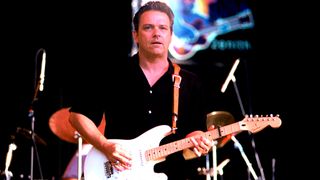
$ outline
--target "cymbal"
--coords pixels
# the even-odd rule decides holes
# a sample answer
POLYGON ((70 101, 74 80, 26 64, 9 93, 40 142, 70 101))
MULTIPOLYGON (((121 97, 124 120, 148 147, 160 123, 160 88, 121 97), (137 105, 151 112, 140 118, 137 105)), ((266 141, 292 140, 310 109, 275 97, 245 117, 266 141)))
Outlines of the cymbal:
MULTIPOLYGON (((49 120, 49 126, 52 132, 61 139, 68 142, 73 143, 78 143, 77 137, 76 134, 77 131, 73 128, 69 121, 70 112, 69 111, 70 107, 65 107, 67 108, 62 108, 51 115, 50 119, 49 120)), ((101 123, 98 128, 102 134, 104 132, 105 124, 105 120, 104 115, 101 123)), ((83 141, 83 143, 87 143, 88 142, 83 141)))
POLYGON ((28 139, 31 139, 32 141, 32 136, 34 136, 35 143, 41 144, 46 146, 47 144, 42 138, 35 133, 30 130, 25 128, 17 127, 16 132, 16 133, 21 135, 28 139))
MULTIPOLYGON (((223 111, 214 111, 212 112, 207 114, 207 118, 206 123, 207 121, 207 128, 212 125, 213 125, 216 127, 221 127, 235 122, 234 117, 229 112, 223 111)), ((228 135, 217 139, 217 147, 220 148, 224 146, 231 138, 232 135, 228 135)))

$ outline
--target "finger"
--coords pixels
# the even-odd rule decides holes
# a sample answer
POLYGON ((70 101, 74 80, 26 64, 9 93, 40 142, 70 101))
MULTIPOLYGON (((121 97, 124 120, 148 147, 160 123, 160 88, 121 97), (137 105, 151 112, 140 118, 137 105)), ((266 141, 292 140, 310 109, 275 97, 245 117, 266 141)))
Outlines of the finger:
POLYGON ((194 146, 193 150, 195 154, 199 157, 201 156, 201 152, 195 147, 194 146))
POLYGON ((121 161, 116 161, 112 163, 112 167, 116 169, 117 171, 121 171, 125 170, 130 169, 131 166, 129 166, 125 164, 120 162, 121 161))
POLYGON ((114 163, 113 168, 118 171, 122 171, 126 169, 125 167, 120 164, 115 164, 114 163))
POLYGON ((124 169, 127 169, 131 167, 132 165, 132 164, 131 160, 129 160, 125 158, 120 158, 118 162, 120 162, 115 165, 120 165, 124 167, 126 168, 124 169))
POLYGON ((119 158, 120 162, 122 159, 122 162, 127 161, 131 161, 132 160, 132 156, 128 151, 122 150, 123 151, 119 151, 118 153, 120 160, 119 158))
POLYGON ((205 147, 204 143, 200 140, 199 139, 197 140, 193 137, 190 138, 193 144, 195 149, 196 149, 199 154, 200 152, 200 156, 202 151, 203 153, 203 150, 205 147), (199 140, 200 142, 201 143, 198 142, 199 140))
POLYGON ((120 163, 120 161, 118 160, 114 160, 116 161, 110 161, 110 164, 113 166, 119 165, 120 163))
POLYGON ((120 163, 122 165, 127 167, 131 167, 132 163, 132 156, 130 154, 126 153, 118 153, 116 157, 116 158, 120 163))
POLYGON ((199 146, 199 143, 194 139, 196 138, 192 137, 190 139, 192 142, 194 146, 199 146))
POLYGON ((202 137, 202 141, 204 144, 206 150, 209 151, 210 151, 210 150, 214 144, 214 141, 212 141, 206 138, 202 137))
POLYGON ((197 142, 197 140, 193 137, 192 137, 190 138, 192 142, 194 145, 194 146, 193 150, 195 154, 199 157, 203 154, 207 154, 209 150, 209 147, 203 142, 207 139, 202 137, 200 139, 199 138, 197 142), (200 141, 200 143, 198 142, 199 141, 200 141))
POLYGON ((215 127, 214 125, 210 125, 208 128, 208 130, 212 130, 216 128, 215 127))

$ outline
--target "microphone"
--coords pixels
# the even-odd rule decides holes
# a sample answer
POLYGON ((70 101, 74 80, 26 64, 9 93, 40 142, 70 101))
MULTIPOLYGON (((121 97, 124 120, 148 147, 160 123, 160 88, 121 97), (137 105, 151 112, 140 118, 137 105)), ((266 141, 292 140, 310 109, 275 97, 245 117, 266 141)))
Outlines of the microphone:
POLYGON ((231 71, 230 71, 228 76, 223 85, 221 89, 221 92, 224 93, 230 81, 231 80, 235 81, 234 73, 240 61, 238 58, 234 63, 232 68, 231 71))
POLYGON ((41 65, 40 80, 40 85, 39 90, 42 91, 43 91, 44 87, 44 83, 45 71, 46 58, 46 54, 45 50, 43 50, 42 61, 41 65))

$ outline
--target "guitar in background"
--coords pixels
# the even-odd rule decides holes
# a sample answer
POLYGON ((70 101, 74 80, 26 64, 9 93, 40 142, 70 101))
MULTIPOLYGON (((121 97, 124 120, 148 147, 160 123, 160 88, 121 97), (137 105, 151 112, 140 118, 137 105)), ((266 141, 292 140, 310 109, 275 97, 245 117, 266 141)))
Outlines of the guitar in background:
MULTIPOLYGON (((147 131, 134 139, 128 140, 114 139, 110 140, 121 144, 125 148, 131 152, 133 158, 132 161, 132 166, 130 170, 118 171, 113 168, 105 155, 98 150, 94 148, 91 149, 86 158, 84 168, 84 176, 85 180, 151 180, 166 180, 167 176, 163 173, 154 173, 154 165, 165 160, 168 155, 193 147, 190 137, 159 146, 161 140, 165 137, 171 134, 171 127, 164 125, 159 125, 147 131)), ((259 132, 266 127, 269 126, 276 128, 280 127, 281 123, 279 116, 253 117, 245 116, 245 118, 241 121, 234 123, 205 132, 203 136, 204 136, 210 140, 214 140, 230 134, 238 133, 242 131, 249 131, 253 133, 259 132)))
POLYGON ((250 9, 246 9, 232 16, 215 20, 213 24, 209 25, 202 26, 201 21, 197 21, 192 24, 186 22, 182 19, 174 21, 180 29, 176 30, 177 32, 174 31, 169 49, 170 54, 177 60, 186 60, 192 57, 197 51, 202 50, 208 48, 211 43, 217 36, 225 34, 236 30, 253 28, 254 26, 253 15, 250 9))

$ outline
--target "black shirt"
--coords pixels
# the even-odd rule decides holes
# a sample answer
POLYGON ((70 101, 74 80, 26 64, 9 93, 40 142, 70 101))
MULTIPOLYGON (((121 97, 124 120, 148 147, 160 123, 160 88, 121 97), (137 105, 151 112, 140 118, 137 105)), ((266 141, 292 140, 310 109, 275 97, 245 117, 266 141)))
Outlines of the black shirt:
MULTIPOLYGON (((129 61, 116 68, 119 68, 118 74, 113 74, 106 77, 104 86, 94 89, 96 91, 90 93, 77 99, 75 104, 72 106, 71 111, 79 112, 85 115, 91 119, 98 125, 101 120, 103 111, 105 112, 106 122, 105 136, 109 139, 123 139, 130 140, 139 136, 154 127, 161 125, 165 125, 172 126, 173 85, 172 76, 174 70, 171 61, 168 59, 170 65, 168 70, 151 88, 142 70, 139 65, 138 56, 134 55, 129 61)), ((181 68, 180 75, 182 78, 180 86, 179 97, 179 107, 176 133, 165 137, 161 140, 160 144, 165 144, 182 139, 189 133, 195 130, 201 130, 206 131, 206 115, 204 105, 204 94, 199 80, 196 75, 181 68)), ((165 162, 155 164, 155 171, 160 172, 165 172, 169 179, 186 179, 190 174, 195 172, 199 162, 193 162, 202 159, 184 161, 181 151, 168 156, 165 162)), ((150 136, 150 143, 157 139, 150 136)), ((147 145, 149 142, 142 142, 147 145)), ((160 137, 164 135, 159 134, 160 137)))

